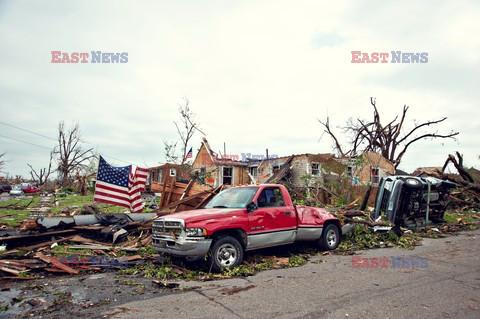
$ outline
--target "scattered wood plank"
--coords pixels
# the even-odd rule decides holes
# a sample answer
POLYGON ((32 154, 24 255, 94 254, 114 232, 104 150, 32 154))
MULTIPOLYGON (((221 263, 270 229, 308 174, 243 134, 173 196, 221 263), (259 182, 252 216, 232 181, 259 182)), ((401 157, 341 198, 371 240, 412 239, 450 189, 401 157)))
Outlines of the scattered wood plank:
POLYGON ((75 275, 79 273, 79 271, 74 269, 70 267, 65 265, 54 258, 48 257, 44 255, 40 252, 37 252, 36 255, 39 258, 44 261, 48 263, 50 263, 56 267, 65 271, 69 273, 70 274, 75 274, 75 275))
MULTIPOLYGON (((187 185, 187 186, 184 191, 180 198, 180 200, 181 200, 187 196, 189 191, 190 191, 191 188, 194 183, 194 181, 192 178, 187 185)), ((174 210, 174 212, 178 212, 177 211, 180 205, 177 205, 174 210)))
POLYGON ((152 243, 152 235, 147 236, 144 240, 143 238, 141 241, 142 246, 147 246, 152 243))
POLYGON ((4 267, 20 271, 24 271, 28 268, 24 267, 26 266, 20 265, 17 264, 17 265, 9 263, 0 263, 0 267, 4 267))
POLYGON ((127 256, 126 259, 128 261, 132 261, 139 260, 143 259, 143 257, 139 255, 135 255, 133 256, 127 256))
POLYGON ((210 193, 210 191, 205 191, 199 194, 190 196, 183 199, 169 204, 164 207, 165 208, 171 208, 176 207, 176 206, 187 202, 202 196, 202 195, 206 195, 210 193))
POLYGON ((168 205, 170 202, 171 195, 172 195, 175 184, 175 178, 170 179, 172 180, 170 187, 171 191, 168 194, 165 204, 168 205))
POLYGON ((114 248, 111 246, 102 245, 94 244, 90 245, 86 244, 84 245, 75 245, 68 247, 71 249, 83 249, 100 250, 110 250, 114 248))
POLYGON ((105 243, 97 241, 87 238, 83 237, 79 235, 75 235, 70 238, 70 241, 78 243, 88 244, 92 243, 102 245, 106 244, 105 243))
POLYGON ((14 269, 12 268, 4 267, 0 267, 0 269, 1 271, 9 273, 14 275, 18 275, 24 271, 14 269))
MULTIPOLYGON (((166 187, 168 179, 167 178, 163 184, 163 187, 161 195, 161 202, 160 207, 163 207, 165 200, 165 195, 166 187)), ((153 185, 152 186, 153 188, 153 185)))
POLYGON ((77 232, 77 230, 75 229, 70 229, 66 230, 63 230, 46 232, 42 233, 26 235, 18 235, 14 236, 0 237, 1 242, 7 241, 23 239, 37 238, 40 237, 56 235, 62 234, 73 233, 77 232))
POLYGON ((62 238, 57 240, 53 240, 37 244, 29 246, 19 247, 18 247, 15 249, 29 251, 38 249, 39 248, 46 247, 50 246, 55 243, 62 243, 70 240, 75 236, 70 236, 68 237, 62 238))

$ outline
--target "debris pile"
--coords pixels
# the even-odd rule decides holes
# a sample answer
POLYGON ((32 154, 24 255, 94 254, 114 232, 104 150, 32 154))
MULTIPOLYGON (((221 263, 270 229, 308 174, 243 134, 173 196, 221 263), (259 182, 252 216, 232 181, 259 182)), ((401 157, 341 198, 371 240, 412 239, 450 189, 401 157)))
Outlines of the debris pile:
POLYGON ((454 208, 463 211, 474 209, 480 209, 480 181, 474 179, 472 175, 463 165, 463 156, 458 152, 454 155, 450 154, 445 162, 443 167, 429 172, 429 175, 444 180, 448 180, 457 184, 458 186, 456 190, 450 193, 450 199, 452 202, 454 208), (458 173, 458 174, 445 173, 446 169, 449 164, 453 164, 458 173))
POLYGON ((21 226, 22 231, 3 231, 0 235, 0 240, 9 250, 3 253, 0 262, 0 271, 8 275, 0 278, 0 280, 15 279, 33 279, 41 272, 78 274, 81 269, 96 271, 107 269, 118 269, 130 267, 140 262, 151 260, 159 261, 160 257, 156 256, 150 245, 152 240, 151 232, 152 222, 158 215, 154 213, 126 214, 110 214, 82 215, 67 217, 46 217, 30 218, 24 221, 21 226))
POLYGON ((214 188, 197 184, 192 179, 187 183, 177 182, 174 178, 164 183, 154 183, 151 188, 155 195, 146 194, 150 201, 144 197, 145 204, 158 204, 154 213, 132 213, 106 214, 95 204, 88 204, 81 206, 66 206, 60 209, 58 216, 53 216, 48 206, 51 201, 50 196, 41 199, 38 206, 32 209, 24 206, 31 215, 21 223, 17 230, 8 229, 0 231, 0 241, 3 252, 0 258, 0 280, 15 279, 25 280, 34 278, 42 273, 65 273, 75 275, 81 270, 94 271, 129 268, 140 263, 161 264, 164 260, 152 249, 152 222, 159 216, 173 212, 200 208, 207 204, 214 195, 221 191, 223 187, 214 188), (159 192, 161 198, 156 199, 159 192))

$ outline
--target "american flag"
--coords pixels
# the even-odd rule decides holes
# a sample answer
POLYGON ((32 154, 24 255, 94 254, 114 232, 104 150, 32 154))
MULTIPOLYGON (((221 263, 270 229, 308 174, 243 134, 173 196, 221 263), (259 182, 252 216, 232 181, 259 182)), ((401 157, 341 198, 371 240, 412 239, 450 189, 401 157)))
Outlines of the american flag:
POLYGON ((192 146, 186 155, 185 158, 185 160, 189 158, 192 158, 193 154, 192 150, 192 146))
POLYGON ((96 202, 101 202, 129 208, 133 212, 141 212, 144 205, 141 199, 141 193, 145 187, 146 180, 148 173, 148 169, 137 167, 133 169, 132 165, 121 167, 115 167, 110 165, 100 156, 97 178, 95 189, 94 200, 96 202))

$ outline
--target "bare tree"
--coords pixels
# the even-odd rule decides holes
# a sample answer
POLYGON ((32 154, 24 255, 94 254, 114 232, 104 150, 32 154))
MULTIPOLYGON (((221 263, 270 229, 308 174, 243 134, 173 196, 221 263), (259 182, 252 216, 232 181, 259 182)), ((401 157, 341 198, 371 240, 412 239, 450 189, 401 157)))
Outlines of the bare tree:
POLYGON ((176 151, 177 142, 170 142, 166 140, 163 141, 164 145, 164 150, 165 158, 167 162, 176 163, 180 162, 179 161, 179 156, 176 151))
POLYGON ((31 176, 33 181, 35 182, 40 186, 46 183, 50 175, 51 171, 52 162, 54 155, 53 151, 50 154, 50 158, 48 168, 40 168, 39 172, 37 174, 37 171, 31 165, 27 163, 31 170, 30 173, 31 176))
POLYGON ((358 118, 356 120, 350 119, 343 129, 343 133, 349 134, 351 138, 348 149, 344 149, 331 128, 329 118, 324 121, 318 120, 324 129, 324 133, 330 136, 334 143, 334 148, 341 157, 354 157, 366 151, 371 151, 379 153, 393 163, 397 168, 408 148, 414 143, 427 138, 439 138, 444 139, 449 138, 453 138, 460 133, 452 131, 447 134, 440 134, 437 132, 425 132, 423 129, 429 128, 446 120, 446 117, 436 120, 431 120, 415 124, 412 129, 405 131, 403 127, 409 106, 404 105, 400 119, 398 116, 386 124, 382 124, 380 116, 376 105, 376 101, 373 97, 369 100, 373 108, 373 120, 368 121, 358 118))
POLYGON ((3 159, 6 154, 6 152, 5 152, 1 154, 0 155, 0 172, 1 172, 5 163, 5 160, 3 159))
POLYGON ((63 121, 59 123, 58 132, 58 145, 54 148, 54 153, 58 158, 58 170, 61 175, 61 180, 63 187, 69 183, 69 179, 77 169, 80 169, 84 167, 86 162, 95 156, 92 152, 93 148, 85 149, 83 147, 81 138, 81 134, 78 123, 73 124, 67 131, 63 121))
MULTIPOLYGON (((189 100, 186 98, 184 98, 184 105, 180 104, 178 109, 180 114, 181 118, 180 124, 174 121, 181 143, 181 156, 182 154, 181 162, 183 165, 188 149, 188 145, 195 132, 197 131, 204 135, 203 131, 199 127, 199 125, 196 120, 196 114, 190 109, 189 100)), ((174 144, 170 144, 170 150, 172 145, 173 145, 173 152, 177 143, 174 144)), ((166 152, 167 150, 167 145, 164 141, 165 147, 166 152)))

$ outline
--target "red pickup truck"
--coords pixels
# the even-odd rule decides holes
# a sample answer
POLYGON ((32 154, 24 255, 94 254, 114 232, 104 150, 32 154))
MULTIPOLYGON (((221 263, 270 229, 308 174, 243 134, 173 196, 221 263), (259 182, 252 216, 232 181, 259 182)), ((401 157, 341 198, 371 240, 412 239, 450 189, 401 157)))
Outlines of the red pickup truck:
POLYGON ((159 252, 177 256, 200 258, 208 255, 208 260, 213 270, 219 271, 227 267, 234 267, 241 263, 245 251, 292 243, 296 241, 317 241, 323 250, 334 250, 341 241, 341 222, 326 210, 321 208, 294 205, 285 186, 273 184, 234 187, 224 190, 213 198, 204 209, 193 210, 176 213, 156 219, 153 223, 153 246, 159 252))

